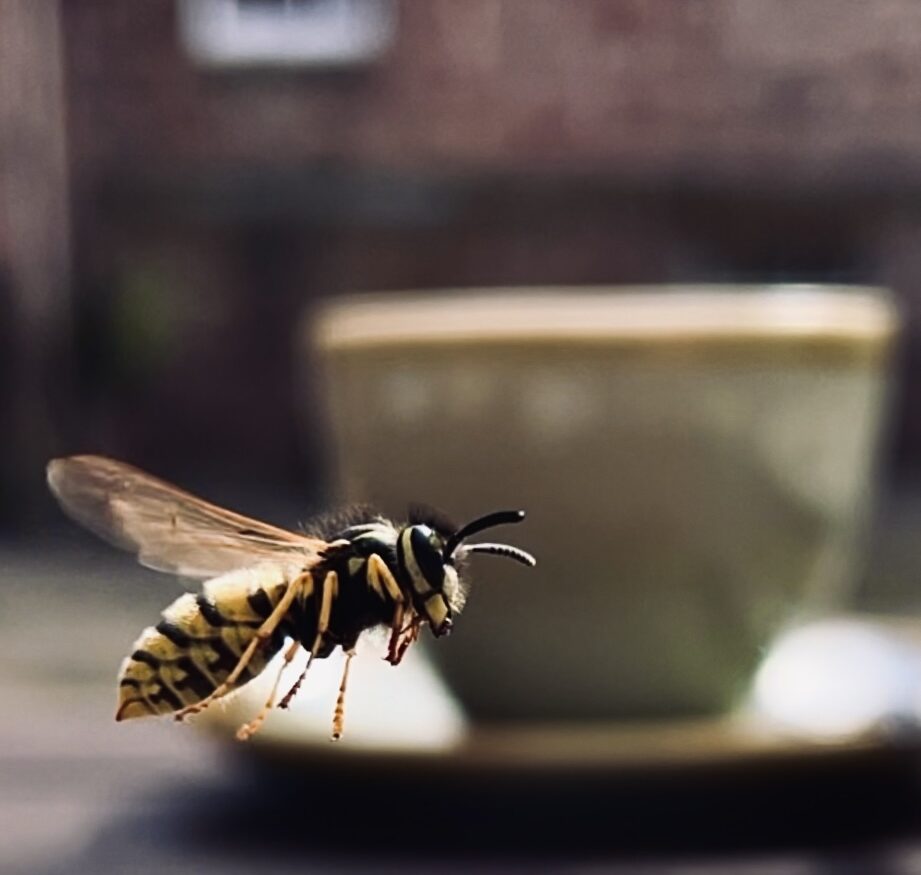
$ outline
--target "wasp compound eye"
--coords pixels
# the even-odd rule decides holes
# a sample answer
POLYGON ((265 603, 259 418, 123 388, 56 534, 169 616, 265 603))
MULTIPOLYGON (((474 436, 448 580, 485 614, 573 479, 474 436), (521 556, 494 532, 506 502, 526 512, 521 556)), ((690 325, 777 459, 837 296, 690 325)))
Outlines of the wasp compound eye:
POLYGON ((442 582, 444 578, 444 561, 440 552, 432 542, 432 533, 428 526, 410 526, 409 533, 410 550, 406 560, 410 561, 414 559, 420 573, 431 588, 438 590, 442 589, 442 582))

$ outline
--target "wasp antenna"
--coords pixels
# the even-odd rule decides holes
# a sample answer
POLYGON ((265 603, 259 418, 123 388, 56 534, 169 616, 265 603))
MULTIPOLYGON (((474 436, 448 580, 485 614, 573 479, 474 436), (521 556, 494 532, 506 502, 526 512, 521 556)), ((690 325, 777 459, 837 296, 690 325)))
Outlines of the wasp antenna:
POLYGON ((485 553, 502 556, 513 559, 529 567, 534 567, 536 564, 536 559, 530 554, 525 551, 510 545, 495 543, 479 543, 461 547, 458 553, 461 557, 471 553, 485 553))
POLYGON ((447 561, 457 548, 465 539, 486 529, 500 525, 518 523, 525 519, 525 512, 521 510, 507 510, 494 512, 473 520, 454 533, 447 541, 444 548, 443 555, 447 561))

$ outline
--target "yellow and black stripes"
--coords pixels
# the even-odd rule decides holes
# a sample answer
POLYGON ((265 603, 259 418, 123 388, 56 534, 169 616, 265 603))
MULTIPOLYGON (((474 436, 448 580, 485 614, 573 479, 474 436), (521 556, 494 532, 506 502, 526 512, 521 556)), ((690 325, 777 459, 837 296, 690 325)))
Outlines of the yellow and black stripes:
MULTIPOLYGON (((117 720, 172 713, 178 721, 198 712, 263 672, 288 637, 292 639, 270 693, 256 717, 241 728, 237 738, 247 738, 257 730, 274 704, 284 669, 302 646, 310 650, 310 660, 324 659, 340 647, 351 657, 362 633, 378 627, 390 628, 387 660, 396 666, 426 623, 437 637, 451 631, 453 616, 463 607, 465 590, 456 564, 472 553, 499 555, 532 566, 535 560, 523 550, 501 543, 467 543, 469 538, 495 526, 521 522, 524 511, 499 511, 482 516, 459 528, 431 509, 415 509, 406 525, 395 524, 364 507, 318 522, 313 535, 292 532, 225 510, 125 464, 95 455, 53 460, 48 467, 48 483, 66 511, 79 522, 117 546, 135 553, 142 565, 206 581, 201 594, 184 594, 164 610, 161 622, 144 630, 120 668, 117 720)), ((347 661, 335 710, 332 735, 341 735, 348 674, 347 661)), ((303 674, 278 704, 284 708, 299 687, 303 674)))
MULTIPOLYGON (((267 566, 230 573, 208 582, 200 594, 184 594, 163 611, 163 619, 157 626, 145 629, 122 666, 119 677, 119 698, 116 719, 122 720, 151 715, 171 713, 203 700, 223 683, 239 663, 241 655, 253 639, 257 630, 283 597, 287 587, 284 573, 278 568, 267 566)), ((281 645, 287 629, 285 625, 264 647, 257 649, 235 685, 240 686, 260 673, 281 645)))
MULTIPOLYGON (((363 631, 380 626, 391 628, 387 659, 397 665, 425 623, 437 637, 450 632, 454 614, 463 607, 464 591, 452 558, 464 552, 489 552, 534 563, 524 552, 501 544, 462 545, 463 537, 499 523, 520 521, 519 512, 501 512, 476 520, 448 538, 424 523, 398 528, 382 519, 351 526, 318 552, 315 561, 294 566, 267 564, 237 570, 205 582, 202 594, 184 594, 165 610, 159 625, 145 629, 121 667, 117 720, 171 713, 181 720, 261 674, 289 636, 295 642, 286 661, 290 662, 299 645, 309 650, 311 660, 327 658, 337 647, 352 653, 363 631)), ((241 738, 256 731, 273 705, 280 677, 257 717, 241 729, 241 738)), ((278 705, 284 708, 299 688, 306 669, 278 705)), ((335 723, 336 734, 341 730, 341 701, 335 723)))

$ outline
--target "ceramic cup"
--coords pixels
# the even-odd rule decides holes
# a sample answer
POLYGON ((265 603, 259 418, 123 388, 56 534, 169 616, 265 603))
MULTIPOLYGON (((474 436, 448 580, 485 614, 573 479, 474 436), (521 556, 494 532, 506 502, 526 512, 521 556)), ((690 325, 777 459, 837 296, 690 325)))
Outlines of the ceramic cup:
POLYGON ((471 597, 450 638, 433 643, 430 649, 468 713, 478 720, 568 720, 672 717, 723 712, 744 692, 770 639, 791 617, 838 603, 851 581, 870 496, 886 391, 887 360, 897 320, 889 297, 881 290, 814 286, 734 286, 726 287, 500 289, 337 298, 309 321, 309 342, 319 363, 342 500, 372 502, 394 518, 404 518, 408 502, 425 501, 461 522, 496 509, 524 508, 527 521, 489 534, 535 553, 535 570, 491 556, 471 557, 471 597))

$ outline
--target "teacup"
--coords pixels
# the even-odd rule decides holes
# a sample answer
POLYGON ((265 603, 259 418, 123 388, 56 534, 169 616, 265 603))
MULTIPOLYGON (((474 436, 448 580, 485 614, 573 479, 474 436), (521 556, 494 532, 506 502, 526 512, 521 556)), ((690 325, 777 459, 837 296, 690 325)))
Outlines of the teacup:
POLYGON ((470 557, 470 600, 451 637, 430 648, 469 715, 482 720, 569 720, 671 717, 724 712, 743 694, 770 639, 791 618, 838 604, 853 578, 871 493, 887 387, 887 364, 898 317, 883 290, 821 286, 692 287, 507 289, 357 296, 329 302, 310 322, 310 341, 319 357, 342 500, 374 503, 394 518, 403 517, 409 502, 421 501, 443 510, 460 522, 497 509, 527 510, 523 525, 490 534, 536 554, 535 570, 483 556, 470 557))

